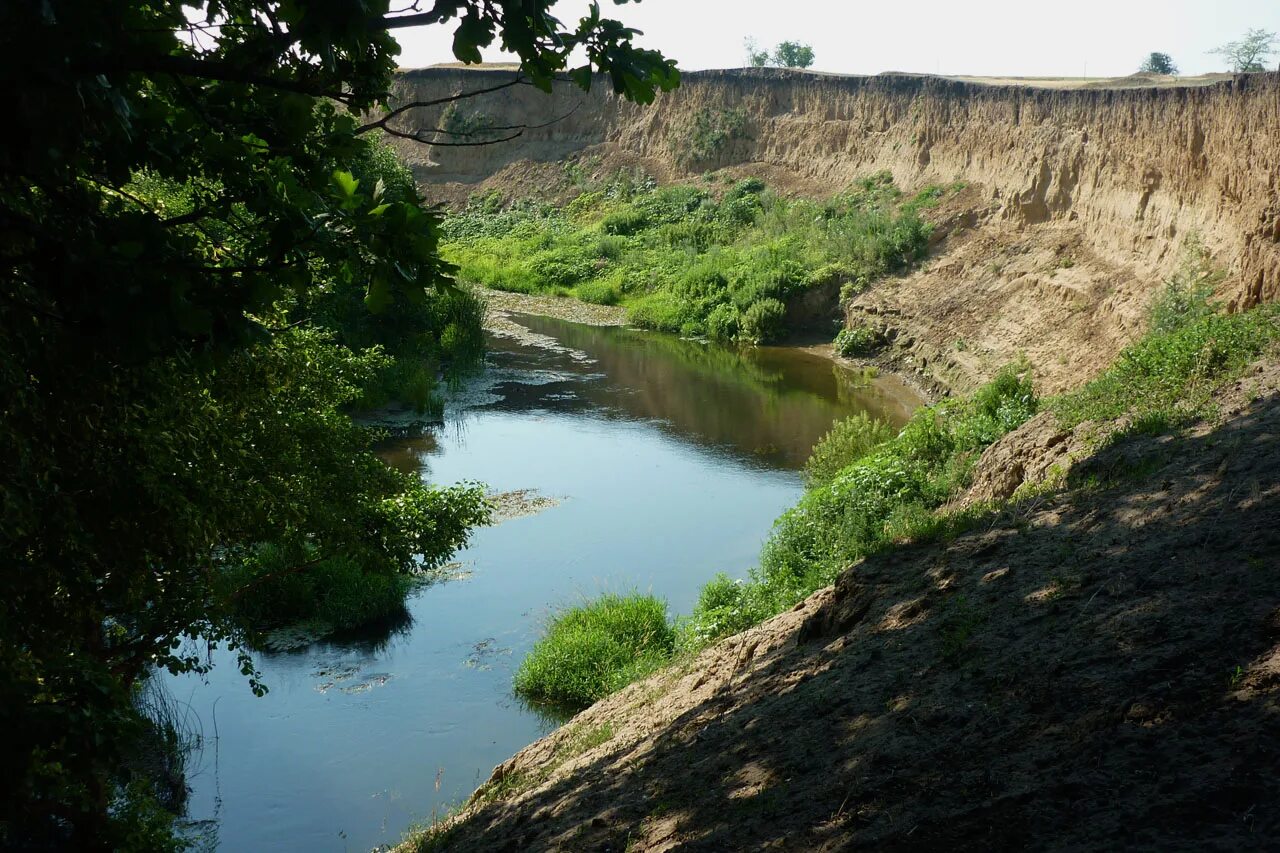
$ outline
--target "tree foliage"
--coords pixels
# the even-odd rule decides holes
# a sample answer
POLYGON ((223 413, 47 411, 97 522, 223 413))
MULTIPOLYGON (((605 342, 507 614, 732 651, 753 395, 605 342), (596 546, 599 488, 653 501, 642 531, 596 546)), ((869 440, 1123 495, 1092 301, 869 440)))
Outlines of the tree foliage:
POLYGON ((1239 73, 1261 72, 1266 70, 1265 63, 1276 51, 1277 33, 1262 29, 1251 29, 1239 40, 1230 42, 1209 52, 1226 60, 1232 71, 1239 73))
MULTIPOLYGON (((598 71, 624 96, 643 103, 679 82, 672 61, 632 44, 633 31, 593 9, 575 26, 566 26, 550 14, 551 1, 436 0, 393 14, 386 0, 342 4, 326 0, 12 0, 0 6, 0 76, 10 84, 6 132, 0 139, 0 469, 0 538, 7 590, 0 612, 0 707, 7 736, 0 754, 0 846, 154 848, 160 843, 145 809, 112 782, 120 745, 139 722, 131 700, 140 680, 158 666, 178 673, 206 668, 208 643, 246 641, 236 604, 271 580, 336 560, 369 576, 420 571, 443 561, 488 513, 477 486, 437 489, 387 467, 369 452, 371 435, 353 423, 347 411, 401 352, 447 355, 464 333, 451 267, 438 254, 440 220, 374 145, 396 65, 395 29, 430 23, 453 27, 455 57, 473 63, 495 43, 521 57, 520 83, 547 90, 562 76, 585 89, 598 71), (270 573, 227 584, 248 566, 271 565, 270 573), (281 559, 257 560, 268 546, 281 559)), ((247 653, 241 667, 259 690, 247 653)))
POLYGON ((788 68, 807 68, 813 65, 815 57, 812 47, 806 44, 790 41, 780 42, 772 52, 760 49, 754 39, 749 38, 743 43, 747 53, 747 62, 750 67, 759 67, 772 66, 788 68))
POLYGON ((1175 75, 1180 72, 1170 55, 1160 52, 1153 52, 1143 61, 1138 72, 1166 75, 1175 75))
POLYGON ((778 44, 772 56, 772 63, 780 67, 793 68, 808 68, 813 64, 815 56, 811 46, 797 42, 789 41, 783 41, 778 44))

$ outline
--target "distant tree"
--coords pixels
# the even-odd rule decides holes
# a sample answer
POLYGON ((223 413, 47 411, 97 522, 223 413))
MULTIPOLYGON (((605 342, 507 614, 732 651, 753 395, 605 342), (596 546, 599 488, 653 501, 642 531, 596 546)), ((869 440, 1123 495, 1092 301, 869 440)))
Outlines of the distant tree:
POLYGON ((772 57, 773 63, 779 67, 794 68, 808 68, 814 63, 814 52, 811 46, 797 42, 785 41, 778 44, 772 57))
POLYGON ((811 46, 797 42, 785 41, 778 44, 772 54, 765 50, 760 49, 755 39, 749 37, 743 41, 747 54, 747 62, 750 67, 759 67, 772 66, 788 68, 808 68, 813 64, 815 56, 811 46))
POLYGON ((770 56, 767 50, 760 50, 756 41, 752 38, 748 37, 743 43, 747 53, 747 62, 750 67, 763 67, 769 64, 770 56))
POLYGON ((1168 54, 1160 52, 1152 52, 1144 61, 1139 69, 1139 73, 1150 73, 1166 75, 1175 75, 1179 73, 1179 69, 1168 54))
POLYGON ((1265 61, 1274 54, 1278 34, 1262 29, 1250 29, 1241 40, 1230 42, 1209 52, 1224 58, 1236 73, 1258 72, 1265 71, 1265 61))

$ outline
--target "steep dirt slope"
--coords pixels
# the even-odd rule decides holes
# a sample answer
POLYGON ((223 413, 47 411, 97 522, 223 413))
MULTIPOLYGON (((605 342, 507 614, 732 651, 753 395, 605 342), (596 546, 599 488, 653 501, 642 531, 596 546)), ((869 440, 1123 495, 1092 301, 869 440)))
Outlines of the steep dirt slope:
MULTIPOLYGON (((1229 272, 1221 295, 1238 308, 1280 296, 1280 75, 1264 74, 1195 81, 1195 86, 1132 79, 1063 89, 1069 80, 1019 86, 901 75, 861 78, 764 69, 686 73, 682 87, 645 109, 621 101, 600 80, 588 95, 565 85, 549 97, 520 85, 463 104, 502 125, 529 125, 518 140, 489 147, 428 147, 400 140, 396 144, 433 197, 458 202, 471 192, 492 189, 549 196, 569 185, 560 162, 573 157, 581 168, 643 167, 662 180, 691 179, 709 170, 758 175, 786 192, 827 195, 872 172, 888 169, 905 189, 964 181, 970 188, 939 213, 942 230, 928 270, 878 288, 853 306, 856 318, 869 311, 891 319, 910 345, 900 354, 950 388, 966 389, 1024 350, 1031 357, 1047 390, 1067 387, 1104 362, 1137 333, 1152 295, 1175 266, 1183 239, 1197 234, 1229 272), (686 139, 694 121, 741 110, 744 128, 704 159, 691 159, 686 139)), ((402 73, 398 83, 401 98, 423 100, 484 88, 511 78, 512 70, 434 68, 402 73)), ((441 107, 408 112, 402 129, 426 130, 439 126, 441 107)))
POLYGON ((1224 419, 1175 438, 1135 438, 1077 464, 1069 491, 1006 512, 947 545, 909 547, 863 561, 789 613, 711 648, 682 669, 667 671, 605 700, 499 767, 465 810, 428 842, 448 850, 831 850, 836 849, 1237 850, 1274 848, 1280 825, 1280 607, 1280 368, 1270 361, 1224 395, 1224 419))

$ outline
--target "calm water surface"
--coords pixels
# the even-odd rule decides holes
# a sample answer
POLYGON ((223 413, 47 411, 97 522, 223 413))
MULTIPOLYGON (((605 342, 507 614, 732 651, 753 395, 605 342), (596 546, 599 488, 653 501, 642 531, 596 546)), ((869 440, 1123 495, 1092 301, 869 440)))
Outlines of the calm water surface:
POLYGON ((702 584, 718 570, 744 577, 774 521, 803 491, 798 470, 813 444, 836 418, 865 409, 900 424, 919 400, 891 379, 863 383, 856 374, 808 352, 764 347, 746 352, 630 330, 585 327, 544 318, 520 317, 521 324, 555 342, 554 349, 494 338, 486 372, 454 393, 442 427, 391 442, 382 450, 387 461, 437 484, 480 479, 495 492, 531 488, 563 502, 548 510, 477 531, 470 547, 459 555, 463 577, 422 590, 408 603, 409 619, 372 635, 316 644, 299 651, 257 656, 270 694, 255 699, 226 654, 204 681, 188 675, 169 681, 174 698, 189 703, 204 732, 205 748, 192 762, 190 815, 223 850, 366 850, 397 841, 408 826, 465 799, 499 763, 555 725, 519 704, 510 694, 510 677, 553 611, 604 591, 650 590, 668 600, 676 613, 689 611, 702 584))

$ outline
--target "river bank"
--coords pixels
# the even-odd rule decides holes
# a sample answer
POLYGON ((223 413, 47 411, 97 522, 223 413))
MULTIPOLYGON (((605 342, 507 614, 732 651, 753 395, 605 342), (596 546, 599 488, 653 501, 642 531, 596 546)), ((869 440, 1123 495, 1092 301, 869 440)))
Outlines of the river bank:
POLYGON ((962 513, 853 562, 838 578, 789 610, 608 697, 498 767, 458 814, 407 840, 401 850, 582 849, 989 849, 1006 846, 1073 849, 1249 847, 1280 834, 1279 783, 1272 769, 1279 759, 1280 656, 1275 627, 1280 575, 1269 570, 1280 547, 1280 329, 1274 309, 1243 316, 1189 316, 1172 331, 1152 332, 1095 383, 1062 398, 993 445, 978 461, 962 513), (1216 367, 1204 368, 1203 353, 1216 352, 1216 367))
POLYGON ((553 614, 604 591, 654 590, 674 612, 690 612, 704 583, 718 570, 745 576, 773 520, 804 491, 799 469, 813 444, 837 419, 866 410, 899 425, 915 405, 884 384, 806 352, 783 348, 734 348, 609 325, 590 325, 521 313, 537 305, 505 301, 507 321, 525 330, 520 339, 490 336, 486 370, 444 390, 443 424, 393 433, 378 451, 387 464, 436 484, 479 479, 500 502, 495 525, 478 530, 439 583, 413 591, 400 622, 255 656, 269 693, 259 699, 246 690, 233 654, 219 650, 207 680, 175 677, 169 688, 203 722, 207 748, 191 762, 189 819, 226 850, 363 850, 398 841, 411 824, 430 821, 470 795, 495 766, 560 723, 512 699, 512 676, 553 614))
MULTIPOLYGON (((554 348, 560 346, 553 338, 538 334, 516 320, 519 315, 547 317, 562 321, 597 327, 624 327, 628 326, 626 309, 620 306, 597 306, 568 296, 531 295, 483 288, 478 291, 486 305, 485 329, 498 337, 530 345, 554 348)), ((898 409, 903 420, 918 406, 934 402, 941 396, 940 386, 921 370, 912 370, 909 363, 894 358, 860 359, 843 357, 829 342, 805 342, 776 345, 765 349, 802 352, 831 362, 844 369, 863 372, 870 379, 874 377, 892 399, 904 401, 898 409)))

